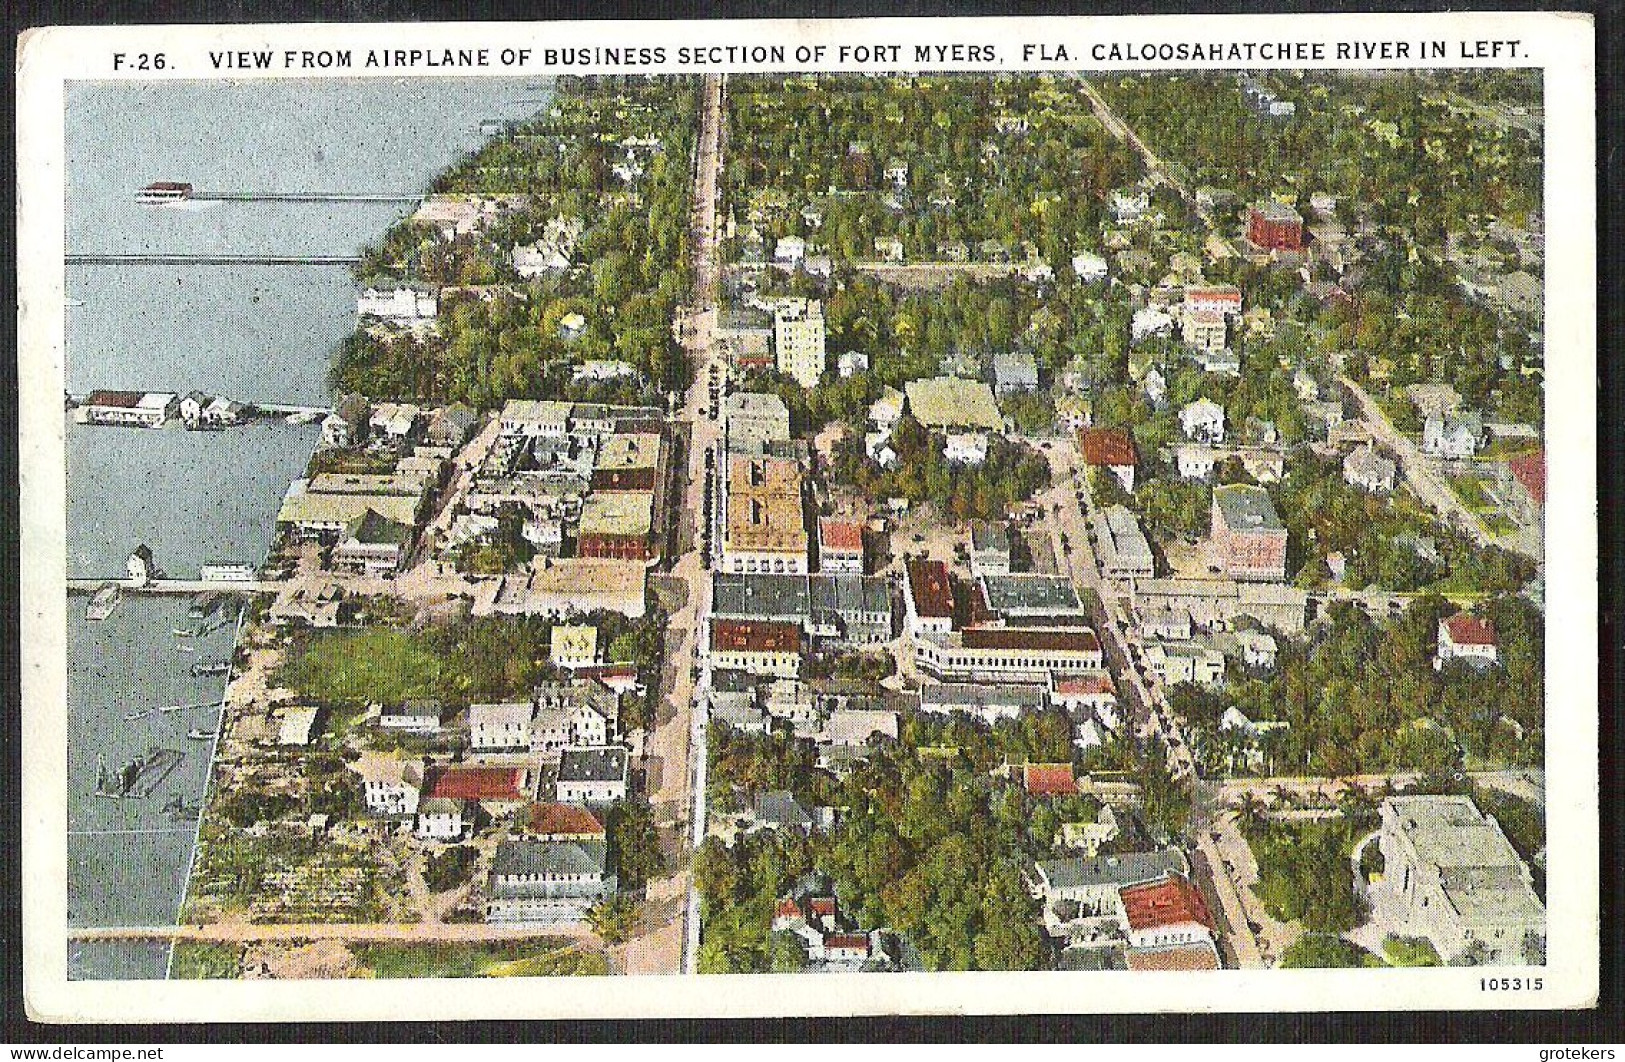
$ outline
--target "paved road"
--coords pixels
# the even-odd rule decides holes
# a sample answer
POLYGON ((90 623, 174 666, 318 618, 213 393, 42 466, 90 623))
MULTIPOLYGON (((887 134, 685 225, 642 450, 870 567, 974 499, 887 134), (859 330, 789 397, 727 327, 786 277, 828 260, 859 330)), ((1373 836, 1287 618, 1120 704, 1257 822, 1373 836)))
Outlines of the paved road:
POLYGON ((83 941, 190 941, 230 943, 277 941, 336 940, 362 942, 482 942, 547 937, 597 941, 596 933, 581 923, 553 925, 531 924, 501 925, 480 923, 273 923, 219 922, 199 925, 91 927, 69 928, 68 939, 83 941))
MULTIPOLYGON (((694 190, 694 276, 697 310, 684 327, 685 339, 695 374, 681 414, 691 427, 686 511, 695 523, 693 546, 679 565, 690 587, 683 620, 691 633, 678 667, 679 683, 673 694, 688 740, 684 776, 687 787, 687 843, 697 850, 706 830, 706 708, 698 701, 710 678, 705 649, 705 623, 710 611, 710 577, 700 555, 706 454, 713 451, 720 439, 719 412, 709 396, 719 279, 717 217, 718 182, 724 149, 723 109, 724 79, 714 76, 706 79, 694 190), (703 666, 698 684, 689 679, 703 666)), ((682 972, 696 973, 700 937, 700 898, 690 872, 685 906, 682 972)))
POLYGON ((1397 458, 1406 483, 1414 493, 1452 525, 1466 532, 1480 545, 1494 544, 1540 561, 1538 542, 1530 542, 1531 536, 1519 535, 1495 537, 1490 534, 1476 515, 1467 508, 1450 488, 1438 470, 1436 461, 1423 454, 1414 442, 1396 428, 1386 414, 1365 389, 1346 375, 1339 379, 1346 386, 1360 408, 1363 420, 1375 439, 1385 445, 1397 458))

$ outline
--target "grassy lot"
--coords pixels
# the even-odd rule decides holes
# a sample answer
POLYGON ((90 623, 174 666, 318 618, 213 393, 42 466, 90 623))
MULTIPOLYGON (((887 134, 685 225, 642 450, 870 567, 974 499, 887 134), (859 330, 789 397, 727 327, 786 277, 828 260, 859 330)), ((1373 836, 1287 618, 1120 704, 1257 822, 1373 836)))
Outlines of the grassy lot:
POLYGON ((1518 530, 1517 525, 1499 512, 1484 514, 1481 518, 1487 530, 1493 535, 1505 535, 1514 533, 1518 530))
POLYGON ((1486 491, 1481 480, 1472 476, 1462 476, 1449 478, 1451 489, 1468 509, 1476 513, 1485 511, 1495 508, 1495 504, 1486 491))
POLYGON ((370 976, 383 979, 548 976, 602 976, 608 973, 607 959, 599 952, 583 952, 573 945, 544 940, 487 944, 435 944, 413 945, 379 944, 359 945, 353 949, 357 960, 370 976))
POLYGON ((1407 938, 1391 934, 1383 941, 1383 952, 1390 965, 1397 967, 1430 967, 1442 965, 1440 957, 1431 942, 1424 938, 1407 938))
POLYGON ((190 941, 180 941, 175 944, 171 969, 171 979, 234 979, 238 977, 242 948, 237 945, 190 941))
POLYGON ((418 638, 407 632, 388 629, 373 629, 363 631, 319 635, 306 641, 294 654, 278 676, 278 683, 299 691, 303 696, 329 704, 397 703, 408 698, 432 696, 440 684, 441 662, 418 638))

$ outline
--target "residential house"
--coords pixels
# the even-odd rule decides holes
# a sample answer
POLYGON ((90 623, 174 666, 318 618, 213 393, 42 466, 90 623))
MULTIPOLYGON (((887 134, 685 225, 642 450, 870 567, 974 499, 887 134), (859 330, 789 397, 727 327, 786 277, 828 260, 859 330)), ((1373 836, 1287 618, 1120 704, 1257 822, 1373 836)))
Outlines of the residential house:
POLYGON ((1429 416, 1424 422, 1422 441, 1422 451, 1427 454, 1460 459, 1472 457, 1477 451, 1484 435, 1481 415, 1475 412, 1453 415, 1429 416))
POLYGON ((837 357, 837 371, 839 378, 848 379, 860 373, 867 372, 869 368, 869 358, 867 354, 858 351, 848 350, 837 357))
POLYGON ((1371 493, 1390 493, 1394 488, 1397 466, 1395 462, 1384 457, 1369 445, 1363 445, 1350 452, 1343 462, 1343 477, 1348 484, 1371 493))
POLYGON ((553 624, 550 630, 550 658, 554 667, 568 670, 597 664, 598 640, 597 628, 589 624, 561 624, 553 624))
POLYGON ((431 797, 419 803, 414 834, 420 840, 454 842, 461 839, 466 828, 472 825, 472 805, 464 800, 445 797, 431 797))
POLYGON ((793 269, 799 266, 806 255, 806 242, 802 237, 794 235, 788 235, 777 240, 774 247, 773 258, 775 264, 793 269))
POLYGON ((530 806, 516 828, 516 832, 527 840, 561 842, 596 841, 601 842, 606 839, 606 830, 602 821, 585 805, 555 802, 538 802, 530 806))
POLYGON ((1144 649, 1144 658, 1147 670, 1156 675, 1163 685, 1170 686, 1183 682, 1190 682, 1203 686, 1214 686, 1223 683, 1225 672, 1225 660, 1222 653, 1198 643, 1190 642, 1154 642, 1144 649))
POLYGON ((1187 439, 1217 444, 1224 442, 1225 430, 1225 410, 1222 405, 1204 397, 1184 406, 1179 415, 1182 431, 1187 439))
POLYGON ((378 725, 383 729, 415 733, 431 733, 439 730, 443 716, 443 705, 438 699, 409 699, 380 705, 378 725))
POLYGON ((424 780, 424 766, 421 760, 369 755, 357 760, 351 767, 361 778, 363 802, 370 812, 387 816, 411 816, 417 813, 424 780))
POLYGON ((1126 430, 1111 428, 1089 428, 1079 433, 1079 446, 1084 464, 1091 469, 1104 469, 1114 474, 1125 491, 1133 491, 1136 460, 1132 438, 1126 430))
POLYGON ((1438 625, 1437 648, 1434 663, 1436 671, 1452 660, 1462 660, 1476 668, 1487 668, 1498 663, 1498 639, 1495 627, 1491 620, 1460 612, 1441 620, 1438 625))
POLYGON ((426 441, 432 446, 460 447, 465 443, 478 419, 478 415, 470 408, 459 402, 436 410, 431 417, 424 434, 426 441))
POLYGON ((987 434, 979 432, 963 432, 949 431, 944 435, 943 456, 945 461, 951 464, 973 467, 978 467, 985 463, 988 453, 989 439, 987 434))
POLYGON ((799 674, 802 650, 802 628, 796 624, 779 622, 727 620, 714 617, 711 624, 710 657, 714 666, 745 671, 751 674, 792 678, 799 674))
POLYGON ((1030 796, 1041 797, 1070 796, 1078 792, 1072 764, 1027 763, 1022 765, 1021 775, 1024 789, 1030 796))
POLYGON ((1052 703, 1064 709, 1075 718, 1087 717, 1112 730, 1117 730, 1119 723, 1116 687, 1109 673, 1103 671, 1071 675, 1051 675, 1049 696, 1052 703))
POLYGON ((1505 464, 1507 482, 1504 492, 1508 507, 1527 524, 1538 526, 1544 509, 1546 482, 1546 471, 1544 450, 1512 457, 1505 464))
POLYGON ((995 395, 1000 397, 1037 391, 1039 386, 1038 368, 1033 354, 1022 351, 1011 351, 995 355, 992 362, 995 395))
POLYGON ((370 507, 347 521, 330 556, 331 567, 338 571, 348 571, 375 577, 392 577, 402 569, 415 534, 413 526, 389 518, 370 507))
POLYGON ((1180 318, 1181 341, 1188 347, 1196 351, 1212 355, 1222 354, 1228 350, 1226 317, 1220 311, 1207 309, 1191 310, 1187 308, 1180 318))
POLYGON ((438 315, 438 292, 429 286, 409 282, 383 280, 363 285, 356 295, 357 316, 364 318, 371 317, 403 325, 411 325, 436 319, 438 315))
POLYGON ((1057 395, 1054 401, 1056 426, 1061 432, 1074 433, 1092 425, 1092 401, 1083 395, 1068 393, 1057 395))
POLYGON ((531 702, 473 703, 467 712, 470 738, 470 748, 476 752, 528 750, 531 742, 531 722, 535 709, 531 702))
POLYGON ((1108 265, 1106 260, 1099 255, 1088 251, 1080 251, 1071 258, 1071 266, 1075 276, 1082 283, 1096 283, 1106 280, 1108 275, 1108 265))

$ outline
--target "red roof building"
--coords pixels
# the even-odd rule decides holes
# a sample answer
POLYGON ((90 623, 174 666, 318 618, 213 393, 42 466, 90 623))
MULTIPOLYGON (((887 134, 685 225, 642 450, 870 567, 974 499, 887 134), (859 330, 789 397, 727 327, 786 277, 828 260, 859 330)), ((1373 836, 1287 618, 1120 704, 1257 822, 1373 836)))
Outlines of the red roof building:
POLYGON ((1058 678, 1055 683, 1055 691, 1058 695, 1079 697, 1106 694, 1116 694, 1115 685, 1109 673, 1101 672, 1058 678))
POLYGON ((1160 880, 1122 888, 1119 894, 1128 924, 1130 946, 1137 948, 1154 948, 1211 941, 1216 930, 1214 919, 1204 899, 1188 878, 1181 874, 1169 873, 1160 880))
POLYGON ((945 633, 952 629, 955 612, 955 599, 946 562, 915 558, 907 562, 904 588, 906 604, 911 623, 917 631, 929 630, 945 633))
POLYGON ((1132 490, 1136 456, 1132 437, 1127 431, 1113 428, 1085 428, 1078 433, 1079 449, 1086 467, 1105 468, 1114 472, 1127 490, 1132 490))
POLYGON ((1304 245, 1303 218, 1293 207, 1271 201, 1250 208, 1247 235, 1248 242, 1262 250, 1301 251, 1304 245))
POLYGON ((1078 792, 1071 764, 1038 764, 1028 763, 1023 766, 1023 780, 1026 791, 1033 796, 1056 796, 1073 795, 1078 792))
POLYGON ((1089 628, 1043 629, 1013 627, 1003 628, 985 628, 966 629, 961 636, 963 646, 968 649, 1029 650, 1037 652, 1069 652, 1098 653, 1101 647, 1097 637, 1089 628))
POLYGON ((527 800, 529 796, 529 771, 522 768, 472 767, 451 766, 432 771, 423 792, 424 798, 445 798, 486 802, 514 802, 527 800))
POLYGON ((771 653, 800 652, 802 631, 798 624, 786 622, 712 619, 712 648, 717 651, 771 653))
POLYGON ((1546 482, 1546 470, 1543 450, 1512 458, 1507 463, 1511 476, 1523 489, 1529 499, 1536 508, 1542 507, 1544 503, 1546 482))
POLYGON ((862 574, 864 567, 864 546, 863 525, 859 523, 825 518, 818 520, 819 567, 821 572, 851 573, 862 574))
POLYGON ((89 406, 95 406, 109 408, 134 408, 139 404, 143 396, 142 392, 104 390, 94 390, 87 396, 85 404, 89 406))
POLYGON ((603 840, 606 835, 605 826, 583 805, 551 802, 533 804, 528 810, 526 833, 532 837, 548 840, 603 840))
POLYGON ((1458 613, 1445 620, 1444 625, 1452 641, 1458 646, 1475 645, 1497 646, 1497 635, 1492 621, 1465 613, 1458 613))

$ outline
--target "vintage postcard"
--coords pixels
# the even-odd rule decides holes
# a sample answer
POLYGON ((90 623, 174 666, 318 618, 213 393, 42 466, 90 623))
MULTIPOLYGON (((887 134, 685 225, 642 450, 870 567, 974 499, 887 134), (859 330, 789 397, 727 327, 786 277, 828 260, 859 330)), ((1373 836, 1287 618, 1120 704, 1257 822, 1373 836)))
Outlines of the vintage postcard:
POLYGON ((51 28, 25 35, 19 60, 26 998, 36 1020, 107 1021, 1587 1007, 1598 986, 1593 25, 1578 14, 51 28))

